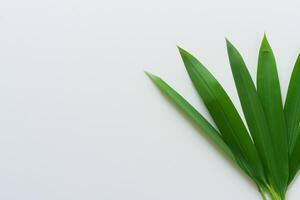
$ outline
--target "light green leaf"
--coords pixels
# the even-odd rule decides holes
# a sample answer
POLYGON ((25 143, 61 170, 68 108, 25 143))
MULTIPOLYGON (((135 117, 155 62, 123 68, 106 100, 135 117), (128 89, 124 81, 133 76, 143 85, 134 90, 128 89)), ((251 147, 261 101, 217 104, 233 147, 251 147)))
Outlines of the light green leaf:
POLYGON ((218 147, 231 159, 235 161, 235 159, 231 151, 227 145, 223 140, 221 135, 219 133, 201 114, 189 103, 179 94, 164 81, 160 78, 150 73, 146 72, 146 73, 149 77, 154 83, 161 91, 164 94, 178 107, 188 116, 189 116, 192 121, 203 130, 218 147))

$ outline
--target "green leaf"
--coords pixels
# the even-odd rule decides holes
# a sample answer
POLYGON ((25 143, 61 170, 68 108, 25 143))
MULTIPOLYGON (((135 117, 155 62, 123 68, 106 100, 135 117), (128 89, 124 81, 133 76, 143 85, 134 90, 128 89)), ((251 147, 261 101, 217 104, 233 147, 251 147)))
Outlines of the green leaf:
POLYGON ((189 116, 191 120, 203 130, 210 138, 225 154, 226 155, 235 162, 235 159, 231 151, 227 145, 223 140, 221 135, 219 133, 201 114, 190 104, 179 94, 164 81, 160 78, 154 75, 147 72, 146 73, 148 76, 161 91, 164 94, 178 107, 188 116, 189 116))
POLYGON ((299 126, 300 120, 300 89, 299 85, 300 79, 300 55, 299 55, 295 64, 290 81, 286 100, 284 110, 286 121, 288 133, 289 150, 290 158, 289 156, 290 169, 289 184, 293 180, 299 169, 300 163, 300 130, 299 126))
POLYGON ((293 150, 290 155, 290 167, 288 183, 291 183, 295 176, 299 170, 300 166, 300 133, 300 127, 298 124, 297 133, 297 137, 295 139, 295 144, 293 150))
POLYGON ((246 128, 236 109, 227 94, 219 83, 205 67, 194 57, 186 51, 180 48, 179 49, 180 53, 188 73, 197 91, 201 97, 222 135, 227 145, 228 145, 239 162, 239 164, 253 180, 260 184, 265 184, 265 179, 262 165, 254 145, 251 140, 246 128))
POLYGON ((287 133, 284 114, 283 109, 283 105, 281 95, 280 85, 277 71, 275 58, 273 52, 265 35, 264 36, 260 49, 259 54, 257 74, 257 90, 265 115, 268 125, 270 133, 270 139, 273 146, 275 159, 277 161, 275 166, 278 173, 272 175, 276 176, 276 180, 280 182, 281 188, 288 184, 287 183, 289 175, 288 156, 288 150, 287 133))
POLYGON ((265 116, 264 111, 254 84, 242 57, 236 48, 227 40, 227 48, 231 67, 236 86, 242 107, 247 123, 256 147, 263 163, 269 184, 283 197, 286 189, 286 180, 279 179, 282 177, 282 167, 277 167, 282 165, 281 162, 282 162, 276 154, 275 148, 279 148, 273 142, 274 138, 268 127, 267 121, 265 116))
POLYGON ((292 153, 295 143, 297 137, 298 131, 297 131, 300 120, 300 89, 299 85, 300 81, 300 55, 299 55, 295 64, 290 81, 287 94, 284 110, 286 121, 288 133, 288 140, 290 148, 290 153, 292 153))

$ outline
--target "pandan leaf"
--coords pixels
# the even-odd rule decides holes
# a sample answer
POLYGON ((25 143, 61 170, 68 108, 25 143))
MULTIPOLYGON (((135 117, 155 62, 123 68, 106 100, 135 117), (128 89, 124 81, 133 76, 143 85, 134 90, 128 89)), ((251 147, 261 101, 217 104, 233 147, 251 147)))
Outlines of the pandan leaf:
POLYGON ((283 105, 281 95, 280 85, 277 71, 276 66, 275 58, 266 36, 264 36, 260 49, 259 53, 257 73, 257 90, 265 115, 268 125, 270 133, 270 140, 273 146, 273 153, 276 164, 272 165, 277 168, 272 174, 274 178, 279 184, 280 188, 282 188, 282 192, 286 190, 289 173, 289 167, 287 133, 284 114, 283 109, 283 105))
POLYGON ((206 133, 209 137, 225 154, 229 158, 235 162, 235 158, 230 149, 227 145, 223 140, 221 135, 220 134, 202 115, 189 103, 179 94, 164 81, 161 78, 154 75, 150 73, 146 72, 146 73, 149 77, 160 90, 178 107, 198 126, 206 133))
POLYGON ((281 160, 278 160, 278 156, 276 153, 275 148, 279 148, 273 142, 274 138, 272 134, 269 129, 264 111, 254 84, 242 57, 236 48, 227 40, 227 46, 228 54, 232 72, 244 114, 251 134, 255 145, 257 149, 263 164, 266 173, 267 179, 272 188, 283 197, 285 192, 286 186, 286 180, 282 180, 278 179, 278 175, 282 174, 281 167, 279 167, 281 160))
POLYGON ((299 85, 300 81, 300 56, 298 56, 298 57, 293 70, 289 85, 285 104, 284 109, 287 126, 288 134, 288 139, 290 148, 290 152, 292 152, 298 132, 297 132, 299 121, 300 123, 300 89, 299 85))
POLYGON ((221 133, 226 143, 230 148, 235 156, 240 162, 247 174, 260 184, 265 184, 265 178, 262 165, 254 145, 236 109, 228 96, 222 87, 206 68, 194 57, 186 51, 180 48, 179 49, 180 53, 188 73, 196 89, 206 106, 209 112, 221 133))
POLYGON ((187 71, 193 84, 213 119, 217 127, 215 128, 194 108, 181 96, 161 79, 154 75, 148 73, 148 75, 159 89, 167 96, 207 134, 227 156, 236 162, 240 167, 256 184, 263 199, 267 199, 266 194, 273 200, 285 200, 285 194, 288 186, 296 175, 300 168, 300 55, 299 55, 293 70, 284 107, 283 108, 279 81, 274 54, 265 35, 261 44, 258 58, 257 81, 257 90, 255 86, 242 57, 236 48, 227 40, 227 48, 231 69, 244 115, 247 123, 247 128, 229 97, 221 85, 207 69, 193 56, 182 48, 178 48, 187 71))
POLYGON ((289 184, 293 180, 300 167, 300 131, 299 127, 300 119, 300 89, 299 85, 300 81, 300 55, 299 55, 295 64, 290 81, 286 100, 284 108, 288 134, 287 133, 289 145, 289 159, 290 167, 289 174, 290 172, 289 179, 289 184))
POLYGON ((300 133, 300 123, 297 130, 297 137, 295 139, 295 144, 293 150, 290 155, 290 159, 289 176, 288 183, 291 183, 295 176, 299 170, 300 166, 300 133))

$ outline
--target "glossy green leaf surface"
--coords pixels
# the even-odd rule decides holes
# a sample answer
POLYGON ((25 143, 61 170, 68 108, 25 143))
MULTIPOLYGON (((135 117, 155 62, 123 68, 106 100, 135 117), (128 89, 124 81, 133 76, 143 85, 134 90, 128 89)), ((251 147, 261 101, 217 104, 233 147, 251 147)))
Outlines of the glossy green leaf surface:
POLYGON ((291 182, 294 178, 299 170, 300 166, 300 133, 300 126, 299 124, 297 131, 297 137, 295 139, 295 144, 293 150, 290 155, 289 170, 290 168, 289 175, 288 183, 292 183, 291 182))
POLYGON ((287 131, 286 127, 284 114, 283 109, 283 105, 281 95, 280 85, 277 70, 276 63, 274 55, 270 45, 265 35, 261 44, 259 53, 257 73, 257 90, 265 115, 268 125, 270 133, 270 140, 272 145, 275 164, 274 162, 272 165, 277 168, 272 172, 275 179, 278 183, 284 192, 285 191, 289 175, 288 152, 287 131))
POLYGON ((288 132, 288 139, 290 147, 290 151, 292 151, 293 145, 294 147, 295 140, 297 137, 297 130, 300 119, 300 89, 299 85, 300 81, 300 56, 298 56, 298 57, 293 70, 289 85, 287 95, 284 109, 286 120, 288 132))
POLYGON ((254 145, 236 109, 227 94, 219 83, 205 67, 193 56, 183 49, 179 48, 180 53, 188 73, 198 93, 202 99, 212 117, 221 133, 226 143, 231 149, 236 158, 240 161, 247 174, 261 183, 264 183, 265 179, 262 165, 254 145))
POLYGON ((287 94, 284 110, 286 121, 288 134, 286 135, 288 136, 290 160, 290 171, 289 182, 291 182, 295 176, 299 169, 300 163, 300 133, 299 129, 300 117, 300 65, 300 56, 298 56, 297 60, 294 67, 290 81, 287 94))
POLYGON ((170 86, 164 81, 160 78, 152 74, 148 73, 146 73, 149 77, 160 90, 178 107, 194 122, 201 128, 221 150, 231 159, 235 161, 235 159, 230 149, 227 145, 223 140, 221 135, 198 111, 170 86))
POLYGON ((275 148, 279 148, 273 142, 273 137, 269 129, 264 111, 254 84, 244 61, 242 57, 236 48, 227 40, 227 49, 231 68, 237 90, 245 117, 254 142, 264 166, 265 172, 269 183, 276 191, 282 195, 284 195, 286 188, 286 180, 280 180, 282 171, 281 170, 282 167, 279 167, 281 161, 278 159, 278 155, 275 154, 275 148))
POLYGON ((245 118, 247 123, 245 124, 230 98, 221 85, 202 63, 184 49, 178 48, 189 76, 197 92, 203 101, 217 127, 215 128, 190 104, 179 94, 160 78, 154 75, 147 73, 147 74, 157 87, 199 127, 228 157, 235 161, 238 165, 256 184, 263 199, 267 199, 267 196, 274 200, 285 200, 285 194, 288 187, 297 174, 300 168, 300 54, 298 57, 294 67, 288 89, 286 100, 284 106, 282 101, 280 83, 274 53, 266 37, 264 35, 259 52, 257 70, 257 89, 241 55, 235 47, 227 40, 227 50, 231 69, 235 84, 245 118))

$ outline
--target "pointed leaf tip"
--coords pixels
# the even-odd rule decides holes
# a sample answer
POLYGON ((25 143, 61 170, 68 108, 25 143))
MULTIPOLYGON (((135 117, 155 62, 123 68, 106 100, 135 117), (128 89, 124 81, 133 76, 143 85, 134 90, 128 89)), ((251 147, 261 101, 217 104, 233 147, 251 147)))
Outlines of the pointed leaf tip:
POLYGON ((151 77, 153 75, 149 72, 145 71, 143 72, 149 77, 151 77))
POLYGON ((182 58, 185 54, 186 55, 189 53, 187 51, 179 46, 177 46, 178 49, 181 56, 182 58))
POLYGON ((267 38, 267 36, 266 32, 264 32, 264 36, 262 37, 267 38))
POLYGON ((226 38, 225 37, 226 41, 226 45, 228 54, 230 51, 236 50, 235 46, 226 38))
POLYGON ((268 42, 268 40, 266 34, 264 32, 263 40, 264 42, 268 42))
POLYGON ((226 37, 224 37, 226 44, 227 49, 228 47, 228 46, 232 45, 228 38, 226 37))
POLYGON ((233 46, 231 42, 230 42, 228 38, 225 37, 225 41, 226 41, 227 48, 231 46, 233 46))
POLYGON ((266 34, 264 34, 261 45, 261 50, 266 51, 270 50, 271 48, 271 47, 268 41, 266 34))
POLYGON ((151 80, 155 80, 159 79, 159 77, 149 72, 145 71, 144 72, 151 80))

